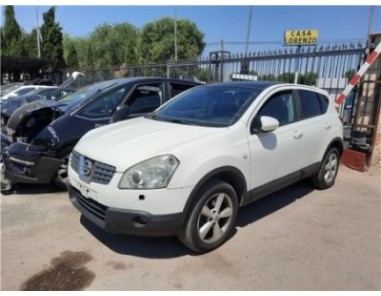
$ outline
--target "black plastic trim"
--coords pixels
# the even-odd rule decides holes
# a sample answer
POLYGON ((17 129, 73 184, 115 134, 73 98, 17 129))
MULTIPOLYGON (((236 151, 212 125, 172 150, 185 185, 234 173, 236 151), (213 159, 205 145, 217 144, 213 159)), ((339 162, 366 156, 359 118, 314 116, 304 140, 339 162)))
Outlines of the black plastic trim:
POLYGON ((88 199, 81 195, 79 191, 70 185, 69 188, 69 197, 73 205, 80 211, 83 216, 102 229, 108 232, 141 236, 169 236, 177 234, 181 231, 184 223, 184 214, 180 213, 161 215, 156 215, 143 211, 117 209, 105 206, 91 199, 88 199))

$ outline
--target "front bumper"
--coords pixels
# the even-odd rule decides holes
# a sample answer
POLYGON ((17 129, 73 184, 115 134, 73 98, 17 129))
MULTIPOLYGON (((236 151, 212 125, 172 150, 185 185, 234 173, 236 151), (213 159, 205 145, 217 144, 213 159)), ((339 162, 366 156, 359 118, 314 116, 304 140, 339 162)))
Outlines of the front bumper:
POLYGON ((10 146, 10 145, 13 141, 5 132, 5 127, 1 126, 1 130, 0 133, 1 139, 0 154, 2 154, 6 147, 10 146))
POLYGON ((2 154, 2 159, 4 167, 4 177, 11 181, 13 183, 46 184, 51 182, 56 172, 62 163, 62 160, 52 157, 48 151, 43 147, 22 143, 16 142, 5 148, 2 154))
POLYGON ((142 236, 168 236, 177 234, 182 229, 184 222, 184 212, 172 214, 157 215, 139 210, 131 210, 119 209, 105 206, 90 198, 84 197, 79 190, 70 185, 69 188, 69 197, 72 203, 82 214, 84 216, 99 227, 109 232, 135 235, 142 236))

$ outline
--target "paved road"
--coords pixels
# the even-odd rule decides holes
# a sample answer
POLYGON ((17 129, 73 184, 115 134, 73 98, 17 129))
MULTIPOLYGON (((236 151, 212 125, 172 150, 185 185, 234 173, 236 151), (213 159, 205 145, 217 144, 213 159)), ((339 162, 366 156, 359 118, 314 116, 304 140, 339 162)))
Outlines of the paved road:
POLYGON ((304 183, 300 183, 265 198, 240 210, 236 231, 227 243, 215 251, 202 255, 194 255, 179 243, 176 238, 142 238, 107 234, 80 217, 79 212, 72 207, 65 192, 58 192, 46 187, 20 187, 15 194, 1 197, 1 280, 2 290, 162 290, 381 290, 381 255, 380 170, 372 168, 371 172, 361 173, 342 167, 337 182, 332 189, 324 191, 313 190, 304 183))

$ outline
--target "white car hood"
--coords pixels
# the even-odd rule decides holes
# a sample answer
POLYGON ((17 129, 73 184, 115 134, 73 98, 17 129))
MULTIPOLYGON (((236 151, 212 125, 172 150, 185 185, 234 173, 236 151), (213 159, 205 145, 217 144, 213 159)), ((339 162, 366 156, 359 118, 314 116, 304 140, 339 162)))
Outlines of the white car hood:
POLYGON ((75 148, 76 151, 87 157, 116 167, 118 172, 123 172, 133 165, 147 159, 157 156, 167 154, 172 154, 176 156, 176 152, 186 143, 199 141, 205 137, 216 135, 216 132, 224 130, 224 128, 213 128, 164 122, 141 117, 135 119, 127 120, 117 123, 94 129, 87 133, 78 143, 75 148))

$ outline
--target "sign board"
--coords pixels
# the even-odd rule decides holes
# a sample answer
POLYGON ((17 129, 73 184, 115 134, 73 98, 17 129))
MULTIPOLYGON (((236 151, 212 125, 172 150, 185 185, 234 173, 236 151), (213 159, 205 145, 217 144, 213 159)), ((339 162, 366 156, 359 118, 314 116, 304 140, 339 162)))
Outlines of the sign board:
POLYGON ((315 45, 317 44, 318 34, 318 30, 286 30, 284 36, 284 45, 293 45, 291 46, 300 45, 315 45))

